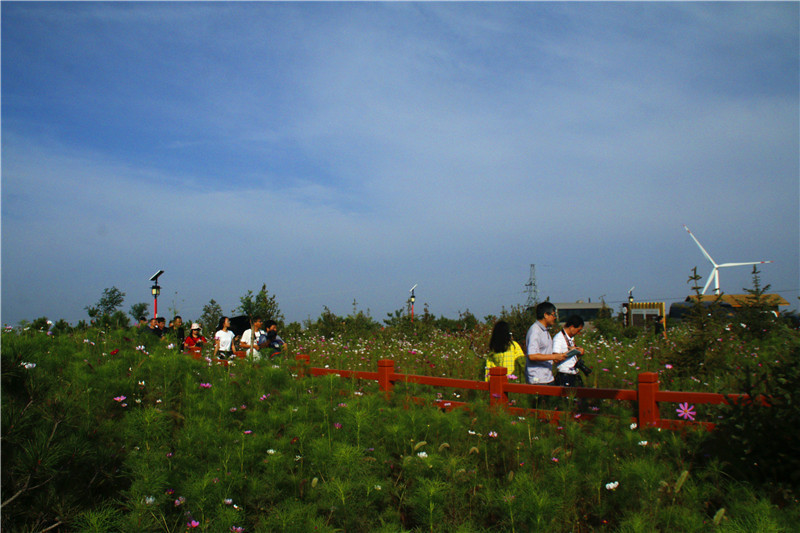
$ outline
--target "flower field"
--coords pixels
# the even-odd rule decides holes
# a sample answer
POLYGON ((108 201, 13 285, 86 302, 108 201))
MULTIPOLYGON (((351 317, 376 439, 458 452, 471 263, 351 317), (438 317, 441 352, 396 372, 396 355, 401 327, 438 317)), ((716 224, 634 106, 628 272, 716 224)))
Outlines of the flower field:
MULTIPOLYGON (((4 332, 2 345, 2 531, 184 532, 361 531, 789 531, 800 519, 796 481, 773 473, 767 457, 747 457, 762 462, 761 476, 739 468, 717 439, 702 430, 681 433, 639 428, 631 424, 629 406, 607 402, 592 407, 605 416, 586 423, 569 416, 559 426, 490 409, 484 397, 466 392, 398 384, 388 398, 375 383, 336 377, 297 378, 293 355, 308 353, 312 366, 375 371, 378 359, 394 359, 398 372, 469 379, 480 378, 491 325, 480 324, 470 330, 455 333, 421 327, 377 330, 367 335, 320 335, 310 331, 285 336, 290 348, 284 356, 257 364, 241 360, 227 367, 187 357, 131 330, 104 332, 95 328, 54 336, 39 332, 4 332), (444 392, 470 402, 471 409, 448 412, 412 401, 411 396, 435 399, 444 392)), ((703 360, 696 362, 697 331, 689 327, 670 331, 670 340, 589 334, 582 341, 594 371, 587 381, 592 387, 631 388, 639 371, 659 372, 663 389, 720 392, 776 392, 762 388, 779 378, 794 386, 799 343, 797 332, 781 326, 757 339, 739 327, 721 324, 703 331, 703 360)), ((730 410, 690 405, 668 405, 673 417, 716 420, 731 450, 739 432, 764 431, 757 423, 783 424, 741 406, 730 410)), ((775 404, 789 424, 795 423, 798 407, 775 404)), ((783 446, 780 435, 787 430, 777 425, 770 439, 783 446)), ((761 447, 747 440, 738 450, 761 447)))

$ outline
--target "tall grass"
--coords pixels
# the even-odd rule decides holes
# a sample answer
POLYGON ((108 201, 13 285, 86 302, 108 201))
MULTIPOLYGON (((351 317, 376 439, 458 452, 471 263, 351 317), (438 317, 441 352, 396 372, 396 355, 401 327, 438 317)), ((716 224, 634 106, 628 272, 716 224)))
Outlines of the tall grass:
MULTIPOLYGON (((479 326, 467 333, 445 333, 437 330, 375 331, 363 338, 295 336, 286 357, 258 365, 240 361, 227 368, 188 358, 126 331, 60 335, 3 333, 2 342, 2 530, 7 531, 212 531, 530 531, 777 530, 790 530, 800 517, 792 485, 782 485, 782 499, 754 480, 734 475, 717 457, 724 456, 704 431, 677 433, 630 427, 624 406, 602 405, 603 412, 619 415, 583 423, 569 416, 559 426, 496 411, 479 396, 472 397, 472 409, 447 412, 408 401, 411 396, 430 389, 401 385, 387 398, 374 383, 336 377, 296 378, 292 354, 310 353, 313 365, 373 371, 379 359, 393 358, 400 372, 477 379, 489 326, 479 326)), ((625 387, 639 371, 656 371, 674 388, 738 392, 736 377, 708 372, 690 376, 666 367, 686 334, 675 330, 669 344, 643 337, 619 339, 588 336, 583 342, 595 359, 594 386, 625 387)), ((759 367, 797 338, 747 340, 728 330, 736 338, 721 337, 727 365, 740 366, 759 377, 759 367)), ((705 416, 724 416, 711 410, 705 416)))

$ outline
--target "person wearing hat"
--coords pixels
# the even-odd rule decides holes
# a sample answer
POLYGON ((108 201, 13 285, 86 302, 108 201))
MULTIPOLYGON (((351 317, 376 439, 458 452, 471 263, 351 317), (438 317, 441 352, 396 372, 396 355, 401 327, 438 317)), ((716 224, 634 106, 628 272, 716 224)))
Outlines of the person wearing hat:
POLYGON ((188 349, 195 351, 202 349, 207 342, 206 338, 201 334, 201 328, 200 324, 196 323, 192 323, 191 328, 190 335, 186 337, 184 342, 184 346, 188 349))

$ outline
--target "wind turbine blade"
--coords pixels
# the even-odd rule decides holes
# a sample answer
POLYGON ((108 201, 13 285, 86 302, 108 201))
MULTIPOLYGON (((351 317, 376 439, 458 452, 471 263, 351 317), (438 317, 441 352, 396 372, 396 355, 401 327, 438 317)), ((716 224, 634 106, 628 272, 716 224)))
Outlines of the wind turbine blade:
POLYGON ((684 227, 694 241, 700 249, 703 254, 715 267, 717 266, 713 259, 712 259, 710 255, 703 247, 689 229, 685 224, 684 227))
POLYGON ((773 261, 760 261, 758 262, 754 262, 732 263, 728 263, 717 265, 719 267, 741 266, 752 265, 771 263, 773 263, 773 261))
POLYGON ((716 266, 710 273, 706 283, 701 292, 702 295, 705 295, 707 290, 711 283, 717 273, 717 271, 716 266))

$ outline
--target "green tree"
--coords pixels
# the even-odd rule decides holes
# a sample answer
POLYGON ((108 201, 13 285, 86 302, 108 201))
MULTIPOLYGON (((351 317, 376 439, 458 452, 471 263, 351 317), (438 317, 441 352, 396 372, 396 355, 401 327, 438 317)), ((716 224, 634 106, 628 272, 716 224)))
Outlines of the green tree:
POLYGON ((73 329, 68 322, 63 319, 59 319, 53 326, 53 330, 54 335, 65 334, 71 333, 73 329))
POLYGON ((200 318, 200 322, 206 332, 215 333, 220 319, 224 314, 220 305, 212 298, 203 308, 202 313, 200 318))
POLYGON ((771 288, 770 284, 761 286, 760 271, 753 265, 752 275, 753 283, 753 289, 744 289, 749 295, 739 302, 742 306, 737 314, 744 329, 744 338, 749 339, 760 339, 765 337, 777 326, 782 322, 778 320, 777 314, 773 314, 769 296, 766 292, 771 288))
POLYGON ((250 317, 259 316, 265 320, 274 320, 282 328, 284 317, 279 308, 276 297, 268 292, 264 283, 261 289, 255 296, 252 291, 248 290, 246 295, 240 298, 241 305, 234 310, 234 312, 238 311, 250 317))
POLYGON ((93 306, 88 306, 85 308, 90 317, 94 318, 105 315, 113 315, 124 302, 125 293, 114 286, 110 288, 105 288, 99 301, 93 306))
POLYGON ((130 306, 129 314, 136 322, 142 316, 146 317, 149 306, 149 303, 137 303, 130 306))

